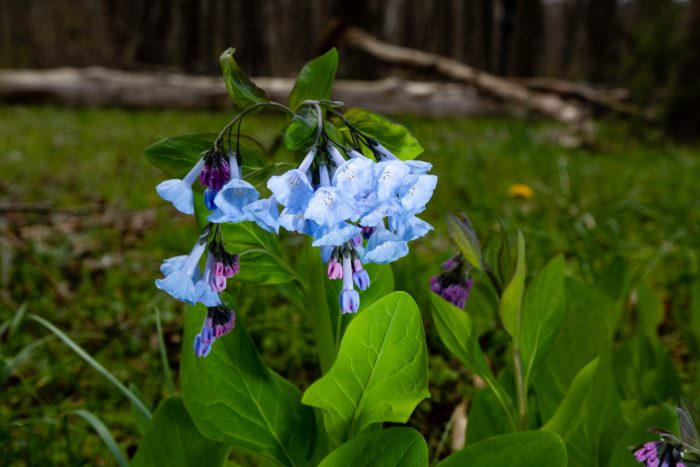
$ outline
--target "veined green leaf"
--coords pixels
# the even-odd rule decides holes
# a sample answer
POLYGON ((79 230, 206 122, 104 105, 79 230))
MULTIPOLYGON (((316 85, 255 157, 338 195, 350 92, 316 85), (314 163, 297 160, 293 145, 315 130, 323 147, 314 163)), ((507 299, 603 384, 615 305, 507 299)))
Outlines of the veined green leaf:
POLYGON ((526 291, 523 304, 520 346, 525 372, 524 380, 527 386, 537 368, 537 364, 549 349, 563 322, 565 313, 565 263, 562 256, 558 256, 547 264, 533 280, 526 291))
POLYGON ((157 467, 164 466, 175 467, 222 466, 230 450, 228 446, 208 439, 202 436, 195 426, 182 401, 179 397, 170 397, 161 401, 156 410, 148 429, 139 446, 131 465, 133 467, 157 467))
POLYGON ((389 467, 426 467, 428 463, 428 447, 422 436, 413 428, 396 427, 367 433, 349 441, 332 452, 320 462, 319 467, 356 467, 359 459, 363 465, 389 467))
POLYGON ((203 305, 186 312, 181 371, 181 382, 184 402, 197 428, 206 437, 267 458, 287 466, 306 465, 315 439, 315 423, 313 411, 300 403, 301 394, 297 388, 263 364, 240 318, 231 333, 216 341, 210 354, 204 358, 197 358, 193 351, 194 336, 200 331, 205 314, 203 305))
POLYGON ((518 251, 517 262, 515 272, 510 282, 504 291, 499 306, 499 315, 504 327, 514 340, 517 348, 520 337, 522 299, 525 286, 525 276, 526 272, 525 259, 525 241, 522 232, 518 232, 518 251))
POLYGON ((397 157, 404 160, 413 159, 423 152, 423 148, 407 128, 400 124, 377 113, 361 108, 352 108, 344 113, 345 118, 358 130, 362 133, 375 139, 383 146, 397 157))
POLYGON ((336 444, 356 436, 372 425, 383 422, 406 422, 416 405, 429 394, 427 388, 427 353, 420 312, 412 298, 404 292, 395 292, 378 300, 357 315, 349 325, 343 338, 336 361, 328 372, 308 388, 303 397, 303 403, 323 410, 328 435, 336 444))
POLYGON ((294 86, 289 95, 288 104, 292 110, 296 110, 303 101, 308 100, 325 100, 330 99, 336 72, 338 60, 338 54, 336 48, 332 48, 320 56, 315 58, 309 62, 303 67, 298 76, 294 86))
POLYGON ((451 455, 437 465, 440 467, 466 467, 494 466, 503 467, 562 467, 567 465, 567 450, 560 437, 554 433, 542 431, 530 431, 513 433, 492 437, 467 446, 464 450, 451 455))
POLYGON ((227 90, 236 108, 242 110, 254 104, 270 101, 265 92, 265 91, 256 86, 244 72, 240 68, 234 59, 235 49, 230 47, 220 55, 220 63, 227 90))

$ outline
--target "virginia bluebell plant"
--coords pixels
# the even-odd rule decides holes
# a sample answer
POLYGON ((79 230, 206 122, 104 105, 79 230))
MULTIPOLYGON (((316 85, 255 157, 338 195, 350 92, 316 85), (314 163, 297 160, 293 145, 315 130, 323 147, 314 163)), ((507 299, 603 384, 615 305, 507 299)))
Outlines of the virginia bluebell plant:
POLYGON ((240 271, 239 256, 226 251, 219 226, 223 223, 253 222, 266 231, 276 233, 282 228, 311 237, 313 246, 318 247, 329 279, 342 281, 339 303, 341 313, 355 313, 361 308, 358 290, 366 290, 372 281, 363 265, 369 263, 388 264, 408 254, 408 243, 432 230, 432 226, 416 216, 424 210, 437 184, 437 177, 428 173, 432 164, 419 160, 402 161, 376 140, 358 129, 333 108, 324 109, 323 102, 307 100, 300 105, 314 113, 317 121, 315 139, 304 151, 305 157, 297 167, 269 178, 266 184, 272 195, 261 199, 258 190, 242 178, 242 155, 238 143, 240 136, 231 144, 231 133, 237 121, 239 134, 244 111, 222 130, 212 147, 204 153, 184 178, 164 181, 156 187, 158 194, 182 213, 194 214, 193 186, 198 179, 204 189, 203 196, 209 220, 189 255, 166 259, 160 269, 166 278, 156 280, 156 286, 177 299, 190 304, 203 303, 209 311, 194 345, 197 356, 208 356, 215 340, 233 329, 236 313, 224 306, 219 294, 226 289, 226 281, 240 271), (349 134, 349 138, 331 138, 324 125, 324 115, 326 111, 338 117, 349 134), (199 263, 205 257, 203 271, 199 263), (223 140, 228 132, 228 144, 223 140))

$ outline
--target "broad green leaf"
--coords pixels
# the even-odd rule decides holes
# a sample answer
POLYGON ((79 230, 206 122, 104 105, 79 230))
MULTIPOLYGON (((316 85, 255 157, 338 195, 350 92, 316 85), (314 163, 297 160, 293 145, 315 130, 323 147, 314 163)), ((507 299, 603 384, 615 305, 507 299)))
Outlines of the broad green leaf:
POLYGON ((466 215, 462 215, 461 219, 451 214, 447 214, 447 222, 449 234, 452 239, 456 244, 460 252, 467 262, 477 269, 483 269, 483 263, 480 245, 478 239, 470 222, 466 215))
POLYGON ((399 427, 371 432, 360 436, 347 442, 332 452, 322 460, 318 467, 356 467, 359 460, 362 465, 389 467, 426 467, 428 463, 428 448, 424 439, 415 429, 399 427))
POLYGON ((345 118, 358 130, 362 133, 375 139, 383 146, 397 157, 404 160, 413 159, 423 152, 423 149, 415 137, 410 133, 406 127, 377 113, 361 108, 352 108, 344 113, 345 118))
POLYGON ((548 352, 539 366, 537 377, 532 380, 537 397, 541 418, 547 420, 552 417, 575 377, 583 367, 612 345, 612 330, 609 323, 610 315, 615 315, 618 305, 607 294, 591 288, 576 280, 566 277, 565 282, 566 305, 564 321, 548 352))
POLYGON ((557 433, 566 441, 578 427, 584 416, 584 414, 581 408, 591 386, 598 364, 598 357, 581 369, 572 382, 563 400, 552 417, 548 420, 542 428, 543 430, 557 433))
MULTIPOLYGON (((206 151, 212 148, 216 135, 209 133, 199 133, 197 134, 190 134, 161 139, 144 150, 145 157, 154 165, 171 177, 181 178, 185 176, 206 151)), ((232 138, 231 145, 239 149, 242 161, 243 178, 247 180, 251 174, 269 166, 264 160, 265 148, 258 142, 251 137, 241 136, 239 140, 232 138)))
POLYGON ((637 289, 637 309, 639 324, 639 332, 653 340, 658 340, 658 334, 657 329, 664 317, 664 311, 662 301, 658 293, 643 281, 637 289))
POLYGON ((236 108, 241 110, 258 103, 268 102, 269 99, 264 91, 255 85, 241 69, 234 59, 235 49, 230 47, 220 55, 220 63, 226 87, 229 94, 236 108))
POLYGON ((607 464, 614 449, 618 437, 628 429, 623 417, 621 401, 614 382, 610 355, 609 350, 604 350, 598 361, 590 387, 580 408, 583 418, 578 428, 565 440, 569 454, 569 467, 587 467, 607 464))
POLYGON ((440 338, 449 351, 469 369, 477 374, 489 384, 494 390, 501 403, 509 408, 511 402, 503 390, 498 384, 486 361, 478 341, 471 318, 467 313, 451 304, 438 295, 433 293, 431 297, 433 321, 440 338))
POLYGON ((597 280, 600 289, 617 301, 621 301, 628 295, 631 278, 630 266, 622 256, 614 255, 603 267, 597 280))
POLYGON ((338 60, 338 54, 336 48, 332 48, 324 54, 310 61, 303 67, 298 76, 294 86, 289 95, 288 104, 292 110, 296 110, 303 101, 308 100, 325 100, 330 99, 336 72, 338 60))
POLYGON ((315 423, 313 411, 300 403, 301 395, 297 388, 264 365, 239 317, 235 328, 231 333, 216 341, 210 354, 204 358, 197 358, 193 351, 194 336, 199 332, 205 316, 204 307, 199 306, 186 312, 181 369, 181 382, 184 402, 197 428, 206 437, 267 458, 287 466, 306 465, 315 437, 315 423))
POLYGON ((556 434, 543 431, 530 431, 513 433, 494 437, 472 444, 467 445, 465 449, 450 456, 438 464, 438 467, 478 467, 485 466, 512 467, 563 467, 567 465, 567 452, 563 442, 556 434))
POLYGON ((535 277, 528 287, 523 302, 520 346, 525 372, 524 380, 527 386, 536 370, 536 365, 548 351, 563 322, 565 313, 565 263, 562 256, 557 256, 535 277))
POLYGON ((135 456, 131 463, 131 467, 158 467, 162 466, 177 467, 193 467, 202 465, 213 466, 222 466, 226 458, 230 448, 225 445, 208 439, 202 436, 195 426, 180 397, 170 397, 161 401, 156 410, 153 418, 145 435, 141 441, 135 456))
POLYGON ((284 145, 286 149, 292 151, 308 148, 313 145, 316 137, 318 125, 318 119, 315 110, 308 107, 304 107, 297 112, 290 123, 287 127, 284 133, 284 145))
POLYGON ((515 271, 511 281, 503 292, 499 306, 499 315, 503 325, 510 336, 514 339, 517 348, 520 337, 522 299, 525 286, 525 277, 526 273, 525 258, 525 241, 522 232, 518 231, 517 261, 515 271))
POLYGON ((428 375, 426 346, 420 312, 412 298, 404 292, 395 292, 378 300, 357 315, 349 325, 343 337, 335 363, 326 374, 310 386, 304 394, 303 403, 323 410, 324 419, 329 437, 336 443, 355 437, 373 424, 384 422, 405 423, 420 400, 429 397, 427 386, 428 375))

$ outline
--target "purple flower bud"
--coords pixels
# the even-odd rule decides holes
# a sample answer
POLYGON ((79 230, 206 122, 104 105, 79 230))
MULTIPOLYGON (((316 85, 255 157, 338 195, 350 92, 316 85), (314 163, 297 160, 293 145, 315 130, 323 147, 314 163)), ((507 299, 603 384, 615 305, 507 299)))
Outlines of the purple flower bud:
POLYGON ((430 280, 431 290, 434 292, 439 294, 442 290, 442 286, 440 282, 440 276, 432 276, 430 280))
POLYGON ((332 280, 339 279, 343 279, 343 269, 341 265, 337 260, 333 258, 328 263, 327 272, 328 278, 332 280))
POLYGON ((340 305, 342 314, 350 313, 354 313, 358 311, 360 302, 359 295, 357 291, 353 289, 348 289, 350 290, 343 289, 340 294, 340 305))
POLYGON ((467 299, 469 295, 469 289, 463 285, 459 284, 452 284, 447 287, 440 292, 440 295, 446 300, 451 303, 455 306, 462 309, 465 307, 467 299))
POLYGON ((210 353, 213 343, 219 338, 230 332, 235 326, 235 313, 223 305, 208 308, 207 315, 202 326, 200 333, 194 338, 194 350, 197 357, 205 357, 210 353))
POLYGON ((370 279, 368 274, 366 270, 361 269, 353 273, 353 279, 355 284, 359 289, 363 291, 367 289, 370 285, 370 279))
POLYGON ((200 181, 202 184, 217 193, 231 178, 231 171, 229 163, 226 160, 222 159, 210 165, 206 165, 200 174, 200 181))

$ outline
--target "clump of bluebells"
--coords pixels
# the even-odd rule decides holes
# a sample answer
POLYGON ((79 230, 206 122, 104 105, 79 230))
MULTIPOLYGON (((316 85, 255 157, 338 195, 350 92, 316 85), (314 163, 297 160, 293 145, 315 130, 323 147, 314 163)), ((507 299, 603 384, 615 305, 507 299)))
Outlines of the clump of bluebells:
POLYGON ((359 130, 333 108, 324 108, 318 100, 303 101, 301 107, 314 114, 317 120, 315 138, 304 150, 305 157, 298 166, 280 175, 273 175, 265 183, 272 195, 263 199, 255 187, 243 179, 240 146, 240 126, 245 110, 222 130, 211 148, 204 153, 183 179, 166 180, 156 187, 158 194, 183 214, 195 213, 193 187, 197 181, 202 185, 204 204, 208 211, 207 224, 189 255, 166 259, 161 267, 164 278, 156 281, 157 287, 181 301, 192 304, 201 303, 208 307, 208 313, 194 344, 196 356, 208 356, 215 340, 232 330, 235 322, 235 313, 223 304, 219 294, 226 289, 227 281, 240 271, 239 255, 226 251, 220 227, 222 223, 253 222, 268 232, 278 233, 281 228, 310 237, 313 246, 318 247, 329 279, 343 281, 338 303, 342 313, 356 313, 360 307, 359 291, 369 288, 372 280, 364 267, 367 263, 388 264, 408 254, 408 243, 432 231, 432 226, 416 216, 424 210, 436 187, 437 177, 428 173, 432 164, 416 160, 402 161, 375 139, 359 130), (326 112, 337 116, 343 124, 348 137, 331 137, 324 124, 326 112), (239 135, 233 144, 231 136, 236 121, 239 135), (228 143, 223 142, 228 131, 228 143), (199 268, 203 257, 205 266, 199 268))
POLYGON ((470 276, 471 266, 466 262, 461 254, 458 254, 443 263, 441 267, 442 271, 441 273, 432 277, 430 281, 431 290, 458 308, 464 309, 473 285, 473 280, 470 276))
POLYGON ((682 398, 681 405, 677 410, 681 432, 680 438, 672 433, 658 429, 649 430, 659 435, 659 440, 646 442, 642 445, 631 448, 637 462, 643 464, 647 467, 683 467, 700 466, 700 439, 697 428, 700 418, 693 404, 682 398))

